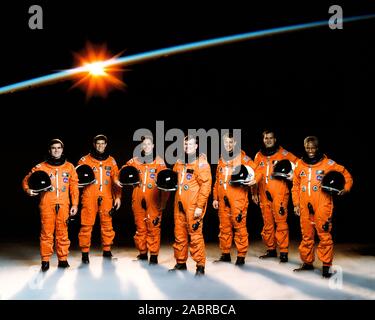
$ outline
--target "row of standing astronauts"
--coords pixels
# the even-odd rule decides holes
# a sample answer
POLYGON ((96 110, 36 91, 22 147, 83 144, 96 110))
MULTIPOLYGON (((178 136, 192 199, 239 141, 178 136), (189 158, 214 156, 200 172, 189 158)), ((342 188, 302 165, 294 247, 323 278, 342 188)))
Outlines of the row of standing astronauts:
MULTIPOLYGON (((63 152, 64 144, 60 139, 53 139, 49 145, 49 157, 43 162, 34 167, 23 180, 23 188, 31 197, 40 194, 41 227, 40 244, 42 271, 49 270, 49 261, 54 251, 54 241, 60 268, 70 267, 67 260, 70 243, 68 235, 68 222, 78 211, 79 187, 83 188, 81 199, 81 225, 78 237, 82 255, 82 263, 88 264, 92 231, 97 213, 100 218, 103 258, 112 258, 111 248, 115 234, 112 225, 112 215, 121 205, 122 188, 126 185, 133 185, 132 204, 136 228, 134 239, 139 254, 136 259, 149 261, 151 265, 158 263, 162 215, 170 194, 174 192, 174 226, 175 241, 173 245, 176 263, 171 272, 187 270, 188 251, 196 264, 196 276, 204 275, 206 260, 203 232, 203 221, 212 187, 211 169, 205 154, 196 155, 198 142, 195 136, 187 136, 184 141, 184 159, 179 159, 172 169, 168 169, 162 159, 154 154, 154 144, 151 136, 144 137, 142 144, 142 158, 131 158, 119 171, 115 159, 107 153, 107 136, 99 135, 93 138, 93 150, 81 158, 76 168, 65 159, 63 152)), ((350 172, 320 152, 318 139, 312 135, 304 139, 305 154, 299 159, 278 144, 274 132, 266 129, 263 133, 263 146, 253 160, 237 147, 234 137, 227 133, 223 138, 225 151, 220 158, 213 187, 213 208, 218 210, 220 227, 219 242, 221 257, 214 263, 231 263, 230 251, 234 240, 237 251, 236 266, 244 266, 249 244, 246 223, 249 192, 253 201, 260 206, 264 223, 262 237, 267 249, 266 253, 258 258, 264 259, 276 257, 278 247, 280 262, 288 262, 289 233, 287 221, 290 184, 295 214, 300 217, 302 239, 299 249, 302 265, 296 271, 312 270, 315 257, 314 239, 316 232, 319 238, 317 253, 319 260, 323 263, 322 276, 328 278, 333 274, 330 269, 333 259, 333 243, 331 234, 333 205, 333 195, 342 195, 350 191, 353 183, 350 172)))

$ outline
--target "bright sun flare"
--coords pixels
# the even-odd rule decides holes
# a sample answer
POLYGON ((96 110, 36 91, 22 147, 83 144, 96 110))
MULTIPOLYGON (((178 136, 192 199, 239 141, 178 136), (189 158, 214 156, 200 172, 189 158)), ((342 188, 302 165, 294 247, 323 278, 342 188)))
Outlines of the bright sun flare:
POLYGON ((82 88, 86 91, 86 97, 89 98, 93 96, 99 96, 106 97, 109 91, 115 88, 118 89, 124 89, 125 85, 121 78, 124 70, 115 66, 107 66, 105 61, 115 59, 119 56, 117 55, 112 58, 105 45, 97 46, 95 48, 93 44, 88 43, 83 53, 75 54, 79 66, 83 66, 83 72, 77 75, 75 85, 74 83, 73 88, 78 86, 82 88))

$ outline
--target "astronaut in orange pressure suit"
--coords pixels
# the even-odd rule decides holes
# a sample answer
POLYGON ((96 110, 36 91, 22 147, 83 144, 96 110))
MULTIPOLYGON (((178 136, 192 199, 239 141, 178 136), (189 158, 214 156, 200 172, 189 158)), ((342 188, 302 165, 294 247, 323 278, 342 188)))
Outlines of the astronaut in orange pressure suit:
POLYGON ((185 159, 179 159, 174 166, 173 170, 178 173, 178 189, 175 195, 174 213, 175 233, 174 254, 177 264, 169 271, 183 270, 187 270, 186 263, 188 256, 189 237, 190 239, 190 252, 191 256, 196 263, 196 276, 204 275, 205 271, 205 263, 206 259, 205 248, 203 233, 203 218, 206 211, 208 198, 211 190, 212 179, 210 166, 205 155, 202 154, 197 158, 196 154, 198 146, 198 142, 196 137, 190 135, 185 137, 184 144, 185 159))
POLYGON ((142 140, 142 151, 140 157, 135 157, 128 161, 125 166, 133 166, 138 169, 140 176, 140 184, 134 186, 132 197, 132 206, 136 227, 136 233, 134 237, 136 247, 139 251, 138 260, 148 260, 148 250, 150 253, 150 264, 158 264, 158 255, 160 248, 160 242, 162 211, 168 193, 157 190, 156 181, 158 172, 166 168, 164 161, 158 156, 154 157, 154 146, 152 136, 145 136, 142 140))
POLYGON ((350 191, 353 183, 351 175, 343 166, 339 165, 320 152, 318 140, 315 136, 305 137, 304 144, 306 154, 297 163, 294 173, 292 193, 295 214, 300 216, 300 222, 302 234, 302 240, 299 249, 301 258, 303 262, 302 266, 294 271, 312 270, 314 259, 314 237, 316 231, 320 241, 317 250, 318 258, 322 261, 323 265, 322 276, 328 278, 332 276, 330 269, 333 259, 333 243, 331 234, 333 203, 332 196, 322 191, 321 186, 321 182, 325 174, 333 170, 341 172, 345 179, 344 189, 340 191, 339 195, 342 195, 350 191))
MULTIPOLYGON (((297 157, 277 144, 275 133, 271 130, 265 130, 263 133, 263 147, 256 155, 254 160, 257 166, 256 174, 259 181, 258 185, 252 189, 253 196, 253 200, 257 205, 260 201, 260 206, 262 213, 264 223, 262 233, 263 241, 267 248, 267 252, 259 257, 262 259, 272 257, 277 257, 276 247, 278 246, 280 251, 280 262, 288 262, 289 231, 287 221, 287 210, 289 199, 289 190, 287 182, 283 180, 276 179, 272 176, 274 164, 278 161, 286 159, 290 161, 295 165, 297 157)), ((289 178, 292 179, 292 173, 289 178)))
POLYGON ((216 175, 216 179, 213 190, 213 207, 218 210, 220 225, 219 242, 222 253, 220 258, 214 262, 231 262, 230 250, 231 250, 234 228, 234 240, 237 250, 237 254, 236 265, 240 266, 244 265, 249 243, 248 242, 248 235, 246 223, 247 219, 248 197, 248 185, 234 186, 229 182, 234 168, 242 164, 250 167, 255 170, 255 165, 251 158, 236 146, 237 143, 232 134, 227 133, 223 136, 223 140, 225 151, 220 158, 217 168, 216 175))
POLYGON ((89 165, 93 169, 95 176, 95 183, 85 186, 82 195, 81 224, 79 235, 79 243, 82 253, 82 263, 89 264, 89 252, 91 244, 91 236, 93 227, 95 223, 96 215, 99 214, 101 229, 101 238, 103 253, 103 257, 108 258, 112 258, 111 248, 115 234, 112 225, 111 209, 118 210, 121 204, 121 190, 115 183, 118 179, 118 169, 117 164, 114 158, 107 153, 106 149, 108 140, 106 136, 102 135, 97 135, 93 140, 93 149, 90 153, 79 160, 78 165, 85 164, 89 165))
POLYGON ((63 151, 64 145, 62 141, 58 139, 52 139, 49 144, 49 156, 47 160, 35 166, 27 176, 23 180, 23 188, 28 195, 33 196, 38 194, 29 188, 28 180, 32 173, 39 170, 45 171, 50 176, 52 189, 42 192, 39 206, 40 210, 41 220, 40 248, 41 258, 41 268, 43 272, 49 270, 49 262, 54 250, 54 233, 55 235, 55 246, 58 259, 58 267, 63 268, 69 267, 67 259, 69 251, 70 241, 68 237, 67 219, 69 215, 73 216, 77 213, 79 200, 78 179, 74 166, 70 162, 66 161, 63 151), (70 208, 70 197, 72 205, 70 208))

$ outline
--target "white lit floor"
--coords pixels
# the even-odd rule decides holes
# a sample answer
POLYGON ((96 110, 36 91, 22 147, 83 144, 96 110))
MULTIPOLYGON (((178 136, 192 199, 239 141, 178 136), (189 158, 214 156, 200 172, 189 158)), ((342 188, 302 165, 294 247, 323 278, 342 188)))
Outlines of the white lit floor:
POLYGON ((297 273, 292 270, 300 265, 297 243, 292 244, 288 263, 280 264, 278 259, 261 260, 257 257, 265 251, 262 242, 251 243, 244 267, 240 268, 234 265, 235 255, 234 248, 232 254, 232 263, 213 263, 220 255, 217 244, 207 244, 207 254, 206 275, 202 277, 195 277, 195 262, 189 257, 187 272, 171 273, 167 270, 175 265, 172 246, 163 245, 159 257, 159 266, 149 266, 147 262, 135 261, 137 253, 134 248, 113 247, 114 260, 108 262, 102 258, 100 249, 91 250, 89 265, 81 265, 81 255, 79 251, 72 250, 69 257, 70 268, 65 270, 57 269, 56 255, 51 261, 51 268, 45 273, 40 272, 39 247, 34 245, 0 243, 0 300, 21 299, 84 299, 109 299, 113 300, 120 299, 186 300, 193 299, 235 300, 266 299, 375 299, 375 263, 374 246, 370 247, 358 244, 340 244, 335 246, 335 276, 329 280, 321 277, 321 263, 316 259, 316 270, 297 273))

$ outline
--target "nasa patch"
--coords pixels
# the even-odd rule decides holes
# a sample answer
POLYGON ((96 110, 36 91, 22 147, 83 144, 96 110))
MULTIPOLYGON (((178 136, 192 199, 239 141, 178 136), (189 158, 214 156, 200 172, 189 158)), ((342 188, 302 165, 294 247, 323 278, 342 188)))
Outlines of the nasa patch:
POLYGON ((322 175, 318 175, 317 177, 316 175, 316 179, 319 181, 322 181, 323 177, 322 175))
POLYGON ((109 176, 110 176, 111 172, 110 174, 110 171, 106 171, 106 175, 109 176))
POLYGON ((191 180, 192 176, 192 174, 188 173, 186 176, 187 181, 188 180, 191 180))
POLYGON ((151 179, 155 179, 155 173, 151 173, 150 176, 151 179))
POLYGON ((68 183, 69 179, 65 177, 64 179, 63 177, 63 182, 66 183, 68 183))

